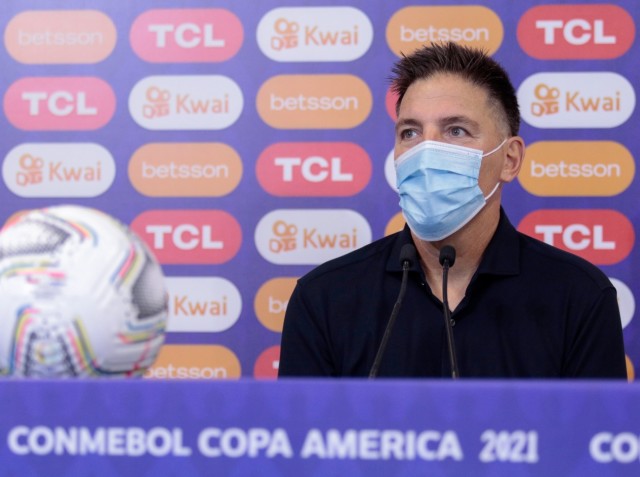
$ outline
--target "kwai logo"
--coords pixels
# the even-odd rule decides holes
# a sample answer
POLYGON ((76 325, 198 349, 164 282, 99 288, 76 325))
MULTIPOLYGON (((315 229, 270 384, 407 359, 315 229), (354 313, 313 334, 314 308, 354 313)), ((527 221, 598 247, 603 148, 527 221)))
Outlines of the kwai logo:
POLYGON ((620 75, 610 72, 567 72, 563 73, 538 73, 531 76, 522 83, 517 93, 523 119, 533 126, 540 128, 612 128, 620 125, 629 119, 635 108, 635 92, 628 80, 620 75))
POLYGON ((489 8, 482 6, 409 6, 395 12, 387 24, 386 37, 389 48, 397 55, 409 54, 426 43, 452 41, 483 49, 492 54, 500 47, 504 34, 503 26, 499 16, 489 8))
POLYGON ((305 197, 326 196, 343 197, 358 194, 368 183, 371 176, 371 163, 367 153, 358 145, 351 143, 328 143, 278 143, 270 146, 261 153, 256 165, 256 173, 261 186, 269 193, 276 196, 292 196, 305 197))
POLYGON ((167 9, 149 10, 138 16, 131 27, 130 38, 132 48, 138 56, 146 61, 174 63, 183 62, 193 63, 200 62, 220 62, 225 61, 236 55, 242 45, 244 33, 242 25, 237 16, 226 9, 167 9))
POLYGON ((153 210, 144 212, 134 219, 130 227, 150 246, 161 264, 200 264, 204 265, 224 263, 233 258, 239 250, 242 239, 242 234, 240 226, 236 219, 227 212, 220 210, 153 210))
POLYGON ((259 221, 255 233, 255 241, 258 251, 267 261, 277 264, 318 264, 364 246, 371 242, 371 229, 365 218, 355 211, 343 209, 318 209, 314 210, 302 209, 281 209, 270 212, 259 221))
POLYGON ((559 209, 557 210, 540 210, 532 212, 523 218, 518 227, 519 231, 552 245, 580 256, 597 265, 609 265, 617 263, 627 258, 633 247, 635 239, 635 234, 633 226, 627 217, 615 210, 603 209, 559 209))
POLYGON ((25 11, 12 18, 5 30, 5 45, 10 55, 17 61, 27 64, 84 64, 97 63, 107 58, 115 47, 117 36, 115 25, 109 17, 103 13, 95 10, 66 10, 62 11, 48 10, 46 11, 25 11))
POLYGON ((627 327, 634 317, 635 311, 635 298, 629 286, 621 280, 612 277, 608 277, 616 289, 617 293, 618 303, 621 317, 621 321, 623 329, 627 327))
POLYGON ((108 84, 99 78, 87 77, 39 77, 37 78, 23 78, 10 85, 4 97, 4 110, 8 120, 17 128, 25 130, 94 130, 102 127, 110 121, 115 111, 116 101, 114 92, 108 84))
POLYGON ((293 7, 291 8, 277 8, 270 11, 261 19, 257 29, 258 44, 262 52, 272 60, 284 62, 352 61, 361 57, 368 51, 373 39, 373 27, 368 17, 361 11, 352 7, 293 7))
POLYGON ((394 191, 398 192, 397 184, 397 180, 395 167, 395 163, 394 150, 392 149, 387 155, 385 160, 384 167, 384 171, 386 180, 388 184, 394 191))
POLYGON ((270 78, 261 87, 257 94, 256 103, 259 114, 265 123, 275 128, 286 129, 346 129, 358 126, 368 117, 372 107, 372 96, 368 86, 362 79, 352 75, 283 75, 270 78))
POLYGON ((521 184, 530 193, 541 196, 614 196, 627 189, 633 180, 635 173, 635 162, 630 152, 621 144, 611 141, 540 141, 527 146, 525 163, 518 177, 521 184))
POLYGON ((518 24, 517 35, 519 44, 528 55, 541 59, 610 59, 622 56, 632 45, 635 34, 635 27, 633 19, 629 13, 621 7, 611 4, 585 5, 573 4, 571 5, 542 5, 531 8, 522 16, 518 24))
POLYGON ((216 75, 202 75, 200 76, 152 76, 144 78, 135 85, 129 96, 129 111, 134 120, 142 127, 152 130, 216 130, 230 127, 239 117, 243 108, 243 95, 237 84, 228 77, 216 75))
POLYGON ((166 282, 169 295, 169 314, 167 326, 167 332, 221 332, 229 329, 236 323, 240 316, 242 308, 241 296, 235 285, 228 280, 217 277, 167 277, 166 282))
POLYGON ((114 160, 109 151, 100 145, 88 143, 26 143, 13 148, 7 155, 3 163, 2 172, 5 185, 15 194, 22 197, 94 197, 100 195, 109 189, 115 177, 116 167, 114 160))

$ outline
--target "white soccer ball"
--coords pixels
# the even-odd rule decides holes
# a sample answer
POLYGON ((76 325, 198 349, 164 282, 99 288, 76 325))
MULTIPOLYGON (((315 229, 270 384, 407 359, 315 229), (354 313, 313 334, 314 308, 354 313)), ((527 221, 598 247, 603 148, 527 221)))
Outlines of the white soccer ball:
POLYGON ((91 208, 73 205, 61 205, 26 212, 8 223, 0 232, 0 373, 7 375, 41 377, 103 376, 126 376, 141 375, 154 361, 163 342, 168 310, 167 293, 161 268, 144 243, 126 226, 111 216, 91 208))

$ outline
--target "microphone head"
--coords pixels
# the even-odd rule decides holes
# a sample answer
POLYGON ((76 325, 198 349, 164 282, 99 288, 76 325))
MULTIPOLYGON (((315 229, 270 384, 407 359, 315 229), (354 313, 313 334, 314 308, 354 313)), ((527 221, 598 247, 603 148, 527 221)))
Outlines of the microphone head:
POLYGON ((403 245, 401 249, 400 256, 400 265, 404 265, 405 262, 409 262, 409 267, 416 261, 417 253, 415 246, 410 243, 406 243, 408 244, 403 245))
POLYGON ((443 267, 447 261, 449 267, 452 267, 454 265, 456 256, 456 251, 454 247, 449 245, 445 245, 440 249, 439 260, 440 263, 443 267))

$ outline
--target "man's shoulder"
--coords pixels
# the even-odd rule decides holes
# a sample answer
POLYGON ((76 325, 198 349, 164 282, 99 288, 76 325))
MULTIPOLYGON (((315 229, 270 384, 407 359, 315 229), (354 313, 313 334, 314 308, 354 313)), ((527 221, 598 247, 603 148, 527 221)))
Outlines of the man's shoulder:
POLYGON ((612 286, 611 282, 603 271, 594 264, 579 256, 546 243, 535 238, 519 232, 522 253, 524 259, 534 262, 542 269, 547 268, 550 276, 559 275, 576 280, 584 280, 592 282, 600 289, 604 289, 612 286))
POLYGON ((377 269, 381 271, 385 269, 388 259, 399 237, 399 233, 395 233, 372 242, 360 248, 346 254, 323 263, 312 270, 299 279, 299 284, 304 285, 313 282, 329 280, 330 283, 341 278, 348 280, 352 277, 357 279, 364 278, 362 275, 366 270, 377 269))

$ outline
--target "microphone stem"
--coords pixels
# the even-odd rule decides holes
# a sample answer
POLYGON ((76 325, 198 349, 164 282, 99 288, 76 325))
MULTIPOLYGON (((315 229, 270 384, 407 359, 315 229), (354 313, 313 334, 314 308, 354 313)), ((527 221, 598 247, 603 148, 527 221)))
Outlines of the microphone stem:
POLYGON ((410 264, 408 260, 403 261, 403 272, 400 290, 392 311, 389 321, 387 325, 380 345, 369 374, 369 379, 375 378, 377 376, 380 364, 386 348, 388 340, 397 317, 406 291, 408 274, 410 264))
POLYGON ((449 360, 451 367, 452 378, 456 379, 459 377, 456 354, 451 321, 451 314, 448 303, 448 287, 447 283, 448 279, 449 264, 448 260, 443 263, 443 303, 445 322, 445 326, 447 338, 447 345, 449 356, 449 360))

